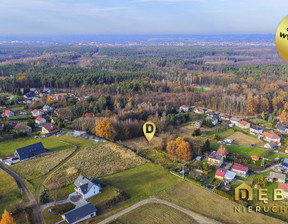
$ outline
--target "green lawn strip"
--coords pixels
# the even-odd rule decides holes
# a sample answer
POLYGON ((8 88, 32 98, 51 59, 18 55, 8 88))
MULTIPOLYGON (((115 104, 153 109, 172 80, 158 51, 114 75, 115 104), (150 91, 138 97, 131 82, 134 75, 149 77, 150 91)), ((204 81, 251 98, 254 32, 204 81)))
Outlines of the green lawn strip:
MULTIPOLYGON (((285 158, 286 157, 278 153, 274 153, 274 152, 270 150, 248 147, 233 145, 225 145, 226 149, 227 148, 230 153, 237 153, 244 156, 250 156, 254 155, 271 159, 273 159, 277 157, 281 158, 285 158)), ((210 145, 213 150, 217 150, 219 148, 220 144, 216 143, 211 143, 210 145)))

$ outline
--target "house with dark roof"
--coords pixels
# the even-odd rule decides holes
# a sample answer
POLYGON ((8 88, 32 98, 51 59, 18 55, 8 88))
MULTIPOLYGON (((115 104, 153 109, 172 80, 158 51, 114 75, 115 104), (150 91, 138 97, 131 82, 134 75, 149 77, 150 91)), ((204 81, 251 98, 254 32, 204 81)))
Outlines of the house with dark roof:
POLYGON ((250 134, 257 136, 262 134, 263 133, 263 129, 258 127, 250 127, 250 134))
POLYGON ((77 207, 67 212, 60 216, 66 221, 66 222, 70 224, 74 224, 88 219, 96 216, 96 211, 97 211, 93 204, 90 202, 80 207, 77 207))
POLYGON ((277 131, 278 131, 283 134, 287 134, 288 132, 288 131, 287 127, 286 127, 282 125, 277 125, 277 131))
POLYGON ((207 165, 219 167, 223 164, 223 156, 221 155, 219 155, 215 153, 211 153, 208 157, 207 163, 209 164, 207 165))
POLYGON ((51 123, 47 123, 43 124, 41 133, 44 134, 54 134, 58 132, 60 130, 58 130, 56 125, 51 123))
POLYGON ((40 155, 45 153, 46 151, 42 143, 40 142, 27 146, 17 149, 14 154, 14 157, 19 158, 19 160, 24 160, 32 158, 40 155))
POLYGON ((75 187, 75 192, 80 195, 85 200, 98 194, 101 193, 102 188, 100 187, 100 183, 98 179, 96 178, 89 178, 84 176, 80 174, 74 183, 75 187))

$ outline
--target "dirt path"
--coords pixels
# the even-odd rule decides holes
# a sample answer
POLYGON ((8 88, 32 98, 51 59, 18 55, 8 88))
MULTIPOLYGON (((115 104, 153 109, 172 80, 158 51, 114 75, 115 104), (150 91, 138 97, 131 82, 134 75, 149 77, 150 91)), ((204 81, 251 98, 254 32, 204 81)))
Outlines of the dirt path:
POLYGON ((23 189, 27 196, 29 200, 29 204, 31 207, 32 208, 34 217, 37 224, 44 224, 44 221, 42 215, 41 210, 35 198, 27 186, 24 180, 19 176, 15 173, 9 169, 2 163, 0 163, 0 168, 2 169, 11 176, 15 179, 19 186, 23 189))
POLYGON ((276 167, 280 165, 279 164, 275 164, 275 165, 269 167, 263 170, 259 171, 254 171, 254 173, 259 174, 264 173, 268 171, 273 170, 276 168, 278 168, 276 167))
POLYGON ((100 222, 98 223, 100 224, 104 224, 109 223, 124 215, 125 214, 130 212, 137 208, 150 203, 158 203, 166 205, 184 213, 190 216, 191 217, 200 224, 221 224, 221 222, 208 218, 199 214, 186 209, 177 205, 164 200, 153 197, 139 202, 115 214, 100 222))

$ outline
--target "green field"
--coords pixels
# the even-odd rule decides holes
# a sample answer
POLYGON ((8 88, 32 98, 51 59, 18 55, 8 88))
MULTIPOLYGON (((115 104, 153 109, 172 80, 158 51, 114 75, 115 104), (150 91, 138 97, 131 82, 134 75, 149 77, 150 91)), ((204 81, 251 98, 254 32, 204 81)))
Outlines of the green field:
POLYGON ((9 205, 20 201, 21 199, 21 194, 17 184, 15 180, 9 175, 4 171, 1 168, 0 170, 0 214, 2 214, 5 208, 9 208, 9 205))
POLYGON ((13 155, 16 149, 33 144, 40 142, 42 142, 43 146, 47 149, 51 151, 58 151, 66 149, 71 148, 71 145, 58 141, 54 140, 51 137, 43 139, 36 139, 33 137, 28 137, 24 138, 21 138, 8 140, 0 142, 0 158, 4 156, 13 155))
POLYGON ((125 171, 101 178, 99 179, 119 188, 128 194, 132 199, 133 197, 135 201, 139 201, 145 199, 150 196, 155 194, 160 191, 165 189, 181 181, 182 180, 172 175, 164 168, 158 165, 151 163, 145 164, 132 169, 129 169, 125 171))
POLYGON ((124 215, 119 218, 118 219, 119 223, 132 224, 148 224, 146 223, 153 224, 174 224, 178 223, 185 224, 196 224, 197 222, 193 220, 193 218, 175 209, 165 205, 159 204, 146 204, 124 215))
POLYGON ((33 185, 33 188, 38 188, 41 183, 44 176, 48 174, 51 170, 59 164, 66 158, 75 150, 73 149, 67 149, 69 150, 65 150, 46 155, 30 160, 25 161, 15 164, 9 168, 18 174, 32 185, 33 185))
MULTIPOLYGON (((275 153, 270 150, 256 148, 248 147, 233 145, 225 145, 225 146, 231 154, 232 153, 238 153, 239 155, 248 156, 254 155, 258 156, 272 159, 277 157, 282 158, 284 158, 284 156, 278 153, 275 153)), ((220 144, 212 143, 210 145, 213 150, 217 150, 219 148, 220 144)))
POLYGON ((239 205, 210 191, 206 190, 199 186, 186 182, 182 182, 164 191, 160 192, 157 196, 165 200, 169 201, 192 211, 194 211, 203 215, 222 222, 231 224, 240 223, 246 224, 247 223, 259 224, 268 223, 275 223, 280 224, 285 223, 271 217, 256 213, 234 213, 234 206, 239 206, 239 205))
POLYGON ((253 118, 255 119, 250 119, 251 122, 255 124, 257 124, 255 123, 263 125, 268 128, 273 128, 273 125, 269 122, 263 119, 259 119, 253 118))

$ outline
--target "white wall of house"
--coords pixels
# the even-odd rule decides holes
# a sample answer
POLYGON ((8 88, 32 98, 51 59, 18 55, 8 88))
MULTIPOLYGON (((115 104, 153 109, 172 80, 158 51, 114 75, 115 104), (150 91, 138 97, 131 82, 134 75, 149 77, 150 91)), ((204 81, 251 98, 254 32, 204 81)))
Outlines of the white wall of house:
POLYGON ((87 199, 96 195, 100 193, 100 187, 95 185, 92 187, 91 187, 89 191, 84 195, 84 199, 87 199))

